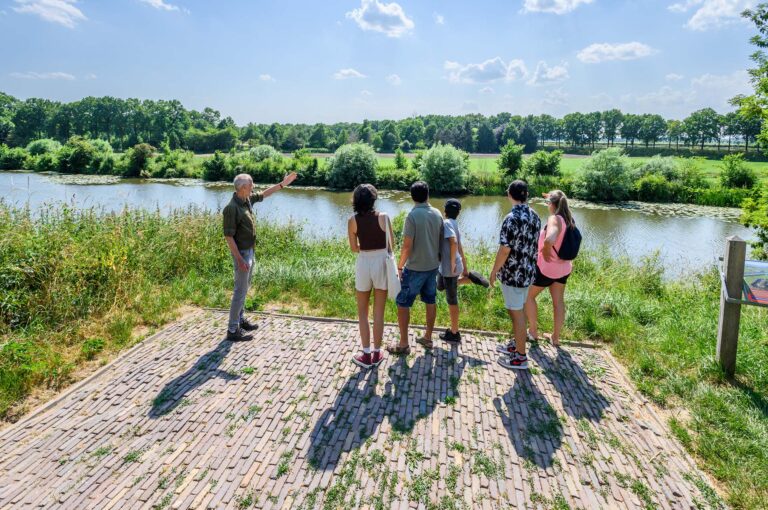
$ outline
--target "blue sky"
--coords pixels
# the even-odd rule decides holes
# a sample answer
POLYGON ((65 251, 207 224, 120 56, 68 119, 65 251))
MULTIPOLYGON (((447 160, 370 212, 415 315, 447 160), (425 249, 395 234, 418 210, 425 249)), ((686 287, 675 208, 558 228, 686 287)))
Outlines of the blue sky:
POLYGON ((752 27, 737 15, 757 2, 753 0, 401 0, 272 0, 0 0, 0 90, 20 98, 42 97, 69 102, 89 95, 181 100, 187 107, 199 109, 209 105, 239 122, 327 122, 406 117, 413 114, 509 113, 548 113, 559 116, 572 111, 591 111, 617 107, 630 113, 654 112, 676 119, 707 105, 728 112, 727 98, 750 91, 746 70, 750 65, 752 27))

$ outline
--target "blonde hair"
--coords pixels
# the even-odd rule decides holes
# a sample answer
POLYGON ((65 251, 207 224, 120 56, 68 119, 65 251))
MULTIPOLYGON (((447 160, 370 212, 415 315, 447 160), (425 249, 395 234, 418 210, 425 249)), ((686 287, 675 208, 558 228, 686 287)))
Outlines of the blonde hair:
POLYGON ((548 193, 549 202, 555 206, 555 215, 563 216, 567 228, 575 228, 575 223, 568 204, 568 199, 564 192, 560 190, 554 190, 548 193))

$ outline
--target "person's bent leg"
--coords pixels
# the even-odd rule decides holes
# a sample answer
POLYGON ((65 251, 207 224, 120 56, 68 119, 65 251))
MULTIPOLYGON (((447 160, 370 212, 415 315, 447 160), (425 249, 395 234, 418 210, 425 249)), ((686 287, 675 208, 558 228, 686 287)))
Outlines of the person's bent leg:
POLYGON ((551 340, 554 346, 559 346, 561 332, 564 324, 566 313, 566 308, 564 299, 565 285, 561 283, 554 283, 550 288, 550 293, 553 301, 554 319, 554 326, 551 340))
POLYGON ((356 291, 356 295, 358 315, 358 322, 361 341, 364 352, 367 348, 370 353, 370 337, 369 310, 369 305, 371 290, 363 292, 361 291, 356 291))
POLYGON ((528 330, 534 339, 538 338, 538 307, 536 299, 538 295, 542 292, 544 288, 534 285, 532 285, 525 303, 524 309, 528 324, 528 330))

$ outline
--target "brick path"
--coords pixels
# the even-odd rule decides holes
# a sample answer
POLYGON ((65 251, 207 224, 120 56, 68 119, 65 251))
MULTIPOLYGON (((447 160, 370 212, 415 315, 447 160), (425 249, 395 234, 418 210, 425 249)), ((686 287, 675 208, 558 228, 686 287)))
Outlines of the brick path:
MULTIPOLYGON (((704 499, 698 488, 703 482, 701 476, 643 398, 631 389, 608 353, 573 346, 559 351, 543 345, 530 350, 535 366, 530 372, 509 372, 498 365, 494 339, 469 335, 460 350, 440 343, 430 355, 418 347, 408 359, 388 359, 378 370, 362 372, 348 361, 357 346, 355 324, 264 316, 254 342, 233 344, 221 340, 226 318, 221 312, 199 311, 159 332, 117 360, 102 373, 70 391, 47 409, 0 432, 0 508, 279 508, 445 508, 689 508, 704 499)), ((395 328, 386 328, 386 338, 393 338, 395 328)))

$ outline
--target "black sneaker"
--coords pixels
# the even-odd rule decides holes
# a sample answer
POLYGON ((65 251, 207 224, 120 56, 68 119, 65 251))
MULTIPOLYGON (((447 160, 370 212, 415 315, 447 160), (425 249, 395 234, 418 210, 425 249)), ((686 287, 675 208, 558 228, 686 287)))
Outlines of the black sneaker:
POLYGON ((439 338, 444 341, 452 343, 461 343, 461 336, 460 332, 454 333, 449 329, 444 332, 439 334, 439 338))
POLYGON ((243 317, 240 322, 240 328, 246 331, 254 331, 258 329, 258 324, 249 321, 247 318, 243 317))
POLYGON ((489 280, 477 271, 469 271, 468 277, 472 283, 488 288, 491 286, 489 280))
POLYGON ((226 341, 239 342, 248 341, 252 340, 253 336, 249 334, 246 334, 242 328, 238 328, 235 332, 227 331, 226 341))

